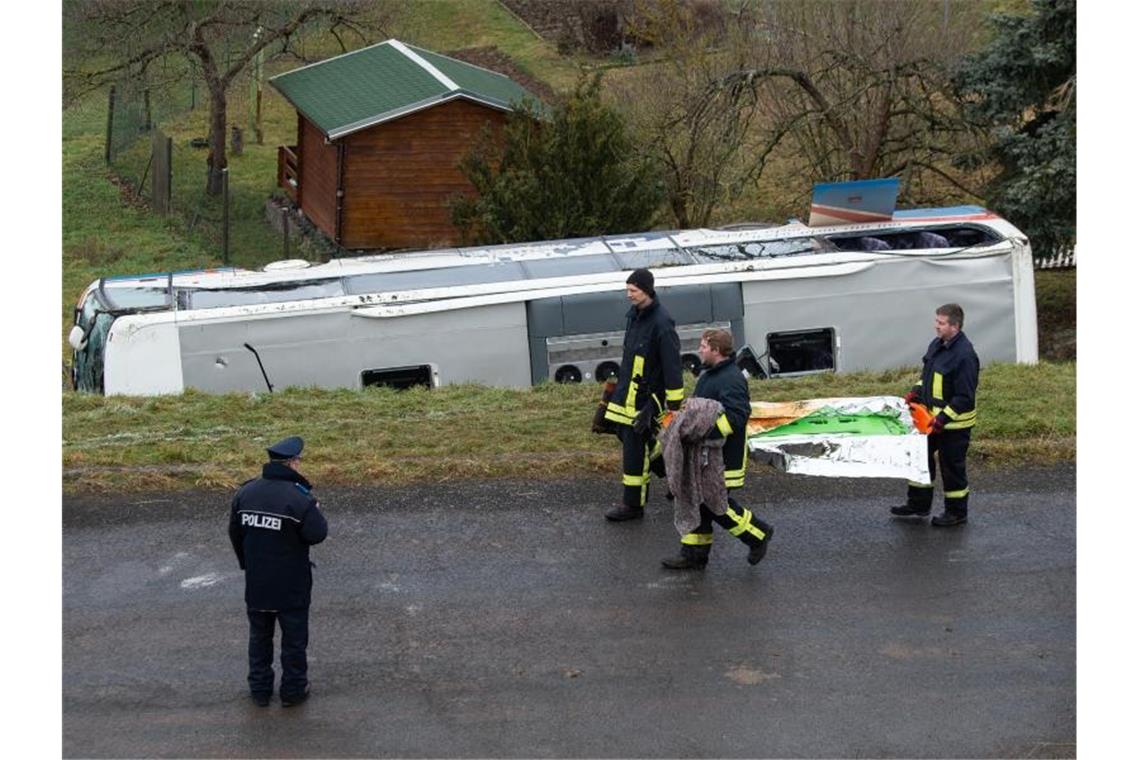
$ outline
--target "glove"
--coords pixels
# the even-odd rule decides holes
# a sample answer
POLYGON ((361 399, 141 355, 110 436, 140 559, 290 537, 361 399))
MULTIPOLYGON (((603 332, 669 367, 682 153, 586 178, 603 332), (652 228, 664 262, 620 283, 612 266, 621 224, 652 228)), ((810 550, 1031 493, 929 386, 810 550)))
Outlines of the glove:
POLYGON ((942 432, 946 423, 946 419, 941 413, 932 419, 929 429, 929 434, 938 434, 942 432))
POLYGON ((653 403, 646 403, 638 412, 633 422, 632 426, 635 432, 642 436, 651 437, 655 436, 660 424, 656 415, 656 405, 653 403))
POLYGON ((913 390, 907 392, 903 398, 906 403, 920 403, 920 394, 913 390))
POLYGON ((603 387, 603 391, 601 399, 596 407, 591 426, 592 432, 599 434, 616 433, 617 429, 616 424, 611 421, 606 419, 605 414, 615 388, 615 383, 609 381, 603 387))
POLYGON ((605 405, 599 404, 596 409, 592 420, 591 429, 593 433, 599 434, 616 433, 616 424, 605 418, 606 409, 605 405))
POLYGON ((670 411, 679 411, 682 406, 682 400, 667 400, 666 403, 667 409, 670 411))

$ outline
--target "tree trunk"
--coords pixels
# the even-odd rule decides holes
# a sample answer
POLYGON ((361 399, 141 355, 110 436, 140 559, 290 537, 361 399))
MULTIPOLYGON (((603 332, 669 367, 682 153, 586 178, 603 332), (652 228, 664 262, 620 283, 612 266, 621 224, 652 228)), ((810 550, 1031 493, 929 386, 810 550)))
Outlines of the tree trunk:
POLYGON ((209 148, 206 193, 210 195, 219 195, 222 191, 222 170, 227 167, 226 140, 226 133, 225 129, 227 112, 226 96, 224 87, 215 88, 211 86, 209 98, 209 148))

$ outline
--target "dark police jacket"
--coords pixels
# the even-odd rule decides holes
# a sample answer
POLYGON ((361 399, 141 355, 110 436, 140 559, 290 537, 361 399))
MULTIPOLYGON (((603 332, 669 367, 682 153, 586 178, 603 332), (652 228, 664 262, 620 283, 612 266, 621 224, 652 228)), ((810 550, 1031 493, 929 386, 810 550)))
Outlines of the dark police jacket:
POLYGON ((667 404, 670 409, 679 409, 684 392, 680 356, 680 341, 672 318, 664 307, 656 299, 642 311, 632 306, 627 314, 626 330, 623 343, 623 356, 617 384, 606 409, 606 419, 619 424, 632 425, 638 411, 647 403, 655 403, 658 412, 663 411, 667 404))
POLYGON ((308 548, 323 541, 327 535, 327 523, 316 500, 311 494, 311 485, 302 475, 283 463, 270 461, 263 466, 262 477, 248 481, 241 486, 232 500, 229 533, 238 561, 246 576, 245 600, 248 608, 263 610, 284 610, 308 607, 310 603, 312 579, 308 548))
POLYGON ((964 333, 960 332, 945 346, 938 337, 931 342, 923 358, 922 378, 912 389, 919 394, 921 400, 934 415, 941 414, 945 421, 944 429, 950 430, 972 428, 976 421, 976 393, 979 375, 979 359, 971 343, 964 333))
POLYGON ((728 489, 743 486, 745 466, 745 447, 747 422, 751 414, 750 396, 746 378, 734 361, 734 357, 729 357, 703 371, 696 383, 693 396, 719 401, 724 409, 709 437, 726 439, 723 453, 725 466, 725 480, 728 489))

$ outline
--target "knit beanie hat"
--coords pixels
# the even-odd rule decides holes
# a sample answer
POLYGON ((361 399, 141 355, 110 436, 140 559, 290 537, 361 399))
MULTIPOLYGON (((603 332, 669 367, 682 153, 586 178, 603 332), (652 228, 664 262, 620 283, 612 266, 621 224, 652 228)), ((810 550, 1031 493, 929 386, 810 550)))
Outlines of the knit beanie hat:
POLYGON ((633 271, 626 280, 626 284, 632 284, 645 293, 651 298, 656 298, 654 286, 654 276, 647 268, 638 268, 633 271))

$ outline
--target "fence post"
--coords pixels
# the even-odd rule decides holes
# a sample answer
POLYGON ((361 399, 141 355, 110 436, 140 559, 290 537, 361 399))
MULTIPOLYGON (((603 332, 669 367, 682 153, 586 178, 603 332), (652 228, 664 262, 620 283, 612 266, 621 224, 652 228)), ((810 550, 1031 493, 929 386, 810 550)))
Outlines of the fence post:
POLYGON ((107 121, 105 147, 105 163, 110 166, 112 153, 113 129, 114 110, 116 95, 116 86, 112 84, 109 92, 107 121))
POLYGON ((289 259, 289 222, 288 207, 284 205, 281 209, 282 218, 283 240, 283 259, 289 259))
POLYGON ((228 266, 230 262, 229 237, 229 194, 228 167, 222 170, 222 235, 223 263, 228 266))
POLYGON ((165 142, 166 186, 166 191, 165 204, 168 214, 172 209, 173 166, 173 141, 171 137, 166 137, 165 142))
POLYGON ((152 127, 152 112, 151 105, 150 88, 148 87, 144 89, 144 131, 150 132, 152 127))

